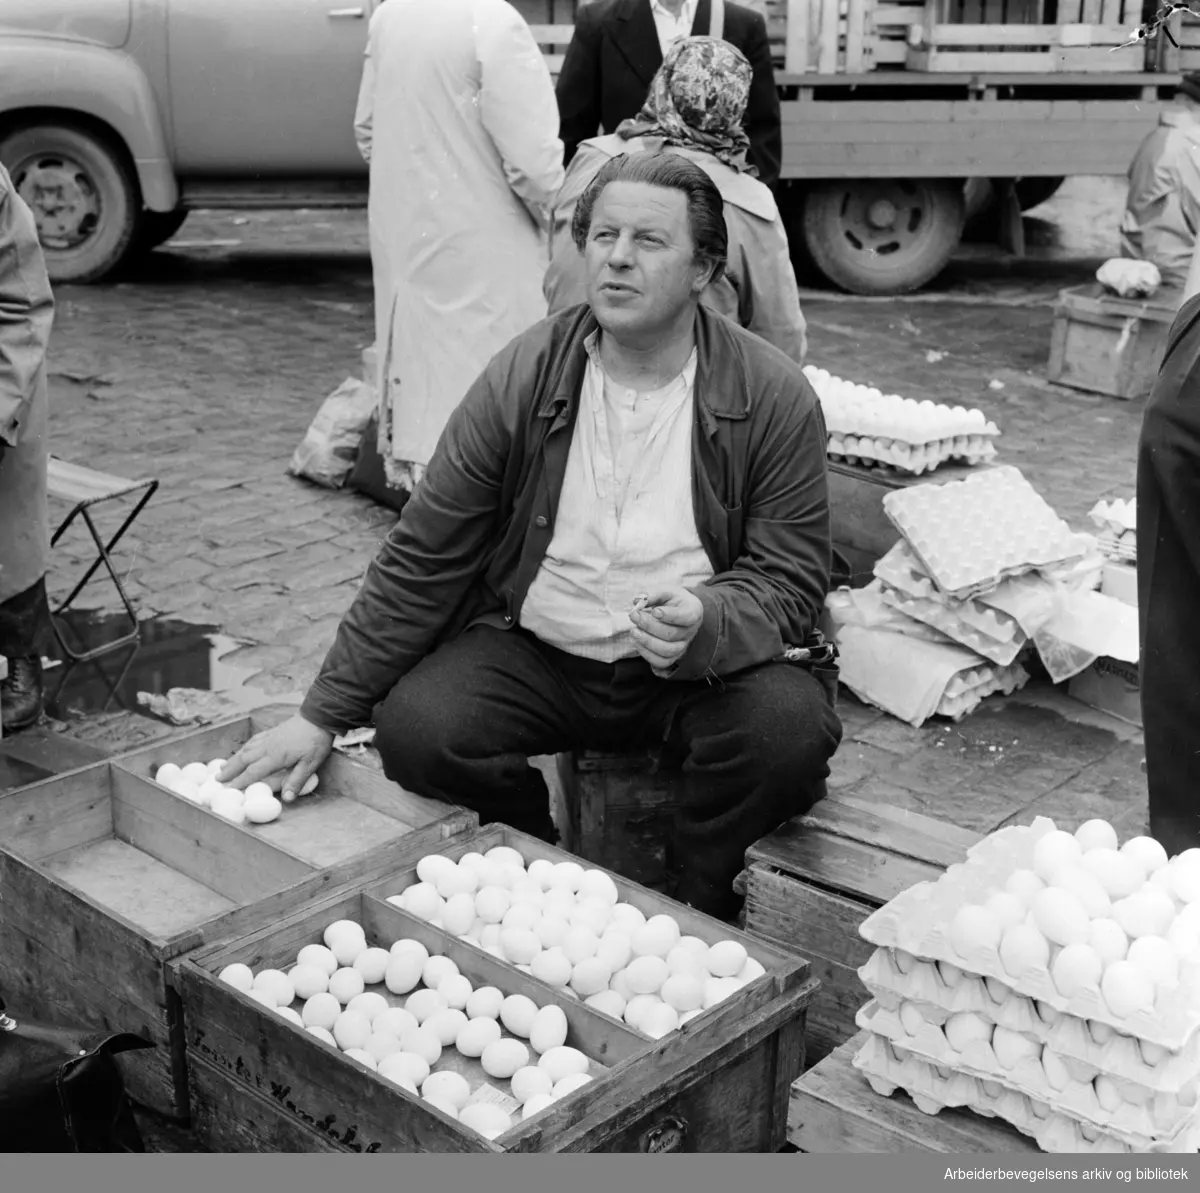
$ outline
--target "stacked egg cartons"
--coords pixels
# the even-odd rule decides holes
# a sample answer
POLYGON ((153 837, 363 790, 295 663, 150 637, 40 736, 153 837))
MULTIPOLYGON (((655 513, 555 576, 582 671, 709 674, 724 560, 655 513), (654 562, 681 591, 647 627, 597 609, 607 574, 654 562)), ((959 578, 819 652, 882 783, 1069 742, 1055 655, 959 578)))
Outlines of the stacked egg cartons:
POLYGON ((852 464, 884 467, 911 474, 926 473, 949 461, 974 465, 994 459, 998 428, 979 410, 908 399, 832 376, 826 370, 806 365, 805 373, 821 401, 828 434, 828 456, 852 464))
POLYGON ((938 880, 912 887, 866 919, 860 932, 877 949, 859 974, 873 997, 857 1019, 870 1036, 853 1063, 884 1096, 903 1088, 927 1114, 953 1105, 1007 1120, 1047 1151, 1195 1152, 1200 1142, 1200 852, 1192 849, 1169 861, 1160 844, 1143 836, 1120 845, 1111 824, 1093 819, 1070 835, 1040 817, 1032 825, 1004 828, 984 839, 938 880))
POLYGON ((1110 502, 1099 501, 1088 514, 1098 531, 1097 540, 1100 552, 1111 560, 1123 562, 1136 562, 1136 499, 1123 500, 1115 499, 1110 502))

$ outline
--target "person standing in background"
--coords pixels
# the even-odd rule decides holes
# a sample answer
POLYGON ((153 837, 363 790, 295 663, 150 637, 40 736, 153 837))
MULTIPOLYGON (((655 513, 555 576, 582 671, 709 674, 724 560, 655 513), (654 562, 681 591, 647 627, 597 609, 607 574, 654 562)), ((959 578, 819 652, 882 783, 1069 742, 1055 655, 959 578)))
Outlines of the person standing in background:
POLYGON ((547 262, 546 235, 547 206, 564 177, 553 88, 547 66, 526 22, 506 0, 387 0, 372 17, 355 123, 357 146, 370 167, 369 226, 374 279, 380 450, 390 482, 410 492, 419 480, 452 411, 495 352, 547 314, 541 285, 547 262))
POLYGON ((45 358, 55 307, 33 215, 15 190, 8 174, 0 165, 0 654, 7 662, 8 677, 0 683, 0 725, 5 733, 25 728, 40 719, 43 701, 41 653, 47 641, 50 622, 45 580, 49 556, 49 531, 47 502, 48 438, 48 401, 45 358))
POLYGON ((637 117, 645 102, 654 76, 674 42, 692 35, 710 36, 727 41, 745 54, 753 72, 744 126, 750 142, 749 161, 761 182, 773 187, 779 178, 782 152, 780 107, 765 20, 756 10, 724 0, 595 0, 578 8, 574 35, 566 53, 556 90, 567 165, 581 144, 601 131, 612 134, 623 121, 637 117))

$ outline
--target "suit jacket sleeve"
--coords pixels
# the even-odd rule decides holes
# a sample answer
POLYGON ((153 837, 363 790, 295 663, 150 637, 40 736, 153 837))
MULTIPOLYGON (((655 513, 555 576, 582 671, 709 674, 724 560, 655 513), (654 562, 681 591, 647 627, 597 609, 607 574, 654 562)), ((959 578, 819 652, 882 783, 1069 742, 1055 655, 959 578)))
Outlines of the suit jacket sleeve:
POLYGON ((778 657, 788 645, 801 646, 817 626, 832 570, 825 427, 819 402, 804 378, 796 383, 808 394, 809 402, 778 400, 753 452, 743 506, 742 550, 731 568, 692 590, 704 607, 701 627, 677 666, 666 676, 672 680, 689 681, 732 674, 778 657))
POLYGON ((750 160, 757 167, 759 179, 769 186, 773 186, 780 176, 782 154, 780 104, 765 21, 759 13, 752 13, 750 32, 742 49, 753 70, 745 120, 745 130, 751 142, 750 160))
POLYGON ((559 134, 564 146, 564 163, 569 164, 581 142, 597 135, 601 125, 601 83, 600 60, 601 28, 590 6, 581 8, 576 17, 574 34, 566 53, 557 84, 556 93, 560 121, 559 134))
POLYGON ((500 488, 513 436, 512 403, 504 401, 512 347, 493 359, 451 417, 423 477, 366 574, 363 585, 339 627, 332 646, 300 710, 306 720, 335 734, 370 723, 374 708, 412 667, 431 651, 474 582, 498 528, 500 488))
POLYGON ((0 453, 5 445, 16 446, 43 367, 53 319, 53 298, 33 215, 15 191, 6 172, 0 166, 0 453))

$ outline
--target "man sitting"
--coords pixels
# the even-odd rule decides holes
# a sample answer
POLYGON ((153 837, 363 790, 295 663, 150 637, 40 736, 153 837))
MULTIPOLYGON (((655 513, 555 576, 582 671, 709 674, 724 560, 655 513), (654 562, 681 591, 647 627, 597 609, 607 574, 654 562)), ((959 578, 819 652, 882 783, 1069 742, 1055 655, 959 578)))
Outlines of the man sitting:
POLYGON ((240 787, 271 775, 292 792, 328 757, 334 734, 373 720, 386 775, 414 793, 455 803, 549 841, 554 839, 546 783, 527 757, 590 748, 639 749, 658 744, 682 760, 682 802, 674 844, 682 873, 676 897, 716 916, 737 910, 731 886, 750 844, 818 799, 842 730, 833 706, 834 669, 805 662, 827 588, 831 555, 823 420, 817 398, 794 361, 698 302, 725 263, 726 230, 720 193, 702 169, 675 154, 622 155, 605 165, 578 203, 572 231, 587 264, 587 302, 536 324, 494 357, 451 418, 423 479, 373 564, 297 717, 249 742, 228 764, 221 779, 240 787))

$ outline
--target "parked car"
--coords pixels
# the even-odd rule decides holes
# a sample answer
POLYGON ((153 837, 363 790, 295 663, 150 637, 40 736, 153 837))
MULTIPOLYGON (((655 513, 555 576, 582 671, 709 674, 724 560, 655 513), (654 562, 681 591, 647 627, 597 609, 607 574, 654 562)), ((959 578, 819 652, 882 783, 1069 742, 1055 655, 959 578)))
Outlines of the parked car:
POLYGON ((4 0, 0 5, 0 158, 35 215, 53 281, 81 283, 103 278, 131 255, 167 241, 196 208, 295 208, 364 206, 368 174, 355 146, 353 120, 370 15, 381 0, 166 0, 4 0))

